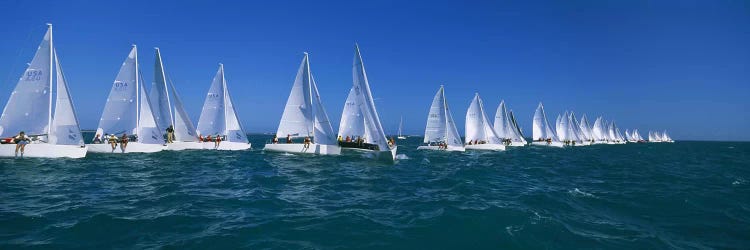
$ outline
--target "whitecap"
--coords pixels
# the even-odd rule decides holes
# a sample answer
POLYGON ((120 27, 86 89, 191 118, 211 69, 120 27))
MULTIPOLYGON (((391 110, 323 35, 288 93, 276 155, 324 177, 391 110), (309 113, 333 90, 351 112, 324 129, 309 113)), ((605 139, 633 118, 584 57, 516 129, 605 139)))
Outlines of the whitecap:
POLYGON ((593 194, 579 190, 578 188, 574 188, 574 189, 568 191, 568 193, 574 196, 586 197, 590 197, 597 198, 593 194))
POLYGON ((403 160, 410 159, 407 155, 403 154, 397 154, 396 157, 396 159, 403 160))

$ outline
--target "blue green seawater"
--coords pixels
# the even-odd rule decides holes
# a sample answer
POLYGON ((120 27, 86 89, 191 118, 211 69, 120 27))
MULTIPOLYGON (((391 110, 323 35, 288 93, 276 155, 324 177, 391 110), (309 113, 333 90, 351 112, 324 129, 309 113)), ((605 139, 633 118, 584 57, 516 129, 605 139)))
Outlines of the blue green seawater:
POLYGON ((111 248, 220 249, 240 248, 259 249, 665 249, 750 249, 750 142, 689 142, 590 146, 561 149, 541 147, 512 148, 504 152, 475 152, 455 153, 416 151, 422 138, 414 137, 399 141, 399 161, 393 164, 377 162, 354 153, 341 156, 305 156, 262 152, 263 143, 270 137, 263 135, 250 135, 255 149, 242 152, 192 151, 121 155, 89 154, 85 159, 0 159, 0 249, 107 249, 111 248))

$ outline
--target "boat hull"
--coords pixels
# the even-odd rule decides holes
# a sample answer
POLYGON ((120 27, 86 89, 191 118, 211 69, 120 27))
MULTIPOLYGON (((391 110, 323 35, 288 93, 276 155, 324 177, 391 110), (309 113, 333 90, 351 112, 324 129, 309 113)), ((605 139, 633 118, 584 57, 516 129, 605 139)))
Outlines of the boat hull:
POLYGON ((251 148, 251 144, 249 143, 235 142, 224 141, 220 142, 219 147, 215 147, 215 143, 213 142, 202 142, 203 148, 204 149, 226 150, 232 151, 241 150, 246 150, 251 148))
POLYGON ((95 153, 152 153, 161 151, 167 149, 167 146, 162 144, 147 144, 136 142, 129 142, 124 151, 120 146, 122 145, 118 143, 114 151, 111 146, 111 145, 107 143, 99 144, 85 144, 88 148, 88 152, 95 153))
POLYGON ((402 139, 400 140, 406 139, 406 136, 398 136, 397 139, 402 139))
POLYGON ((446 151, 451 151, 464 152, 465 150, 465 148, 464 147, 456 146, 449 146, 446 148, 441 148, 438 146, 420 146, 416 149, 421 150, 427 150, 446 151))
POLYGON ((535 141, 531 143, 533 144, 531 145, 540 146, 557 147, 561 148, 565 146, 564 145, 562 142, 556 141, 550 142, 550 143, 542 141, 535 141))
MULTIPOLYGON (((87 146, 71 145, 59 145, 44 143, 30 143, 25 146, 23 157, 40 158, 81 158, 85 157, 88 151, 87 146)), ((15 157, 15 150, 16 144, 0 144, 0 157, 15 157)), ((19 158, 21 155, 19 151, 19 158)))
POLYGON ((305 148, 303 144, 296 143, 298 144, 265 144, 264 151, 280 152, 293 153, 310 154, 329 155, 341 155, 341 149, 338 145, 310 144, 308 148, 305 148))
POLYGON ((465 145, 465 149, 468 150, 486 150, 501 151, 506 150, 506 147, 504 145, 496 144, 476 144, 472 145, 465 145))
POLYGON ((505 146, 508 147, 506 146, 512 147, 522 147, 527 145, 527 143, 518 141, 514 141, 509 144, 505 146))
POLYGON ((197 141, 189 142, 175 141, 171 143, 167 143, 167 147, 166 150, 174 151, 189 150, 193 150, 204 149, 202 143, 197 141))

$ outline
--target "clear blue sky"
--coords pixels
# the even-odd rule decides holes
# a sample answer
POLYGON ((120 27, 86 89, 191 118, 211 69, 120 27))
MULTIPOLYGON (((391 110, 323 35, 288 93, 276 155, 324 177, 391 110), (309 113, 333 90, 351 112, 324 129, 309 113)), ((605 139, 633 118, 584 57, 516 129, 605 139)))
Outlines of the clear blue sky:
POLYGON ((378 110, 388 133, 395 133, 399 116, 404 115, 406 133, 422 135, 431 99, 441 83, 446 85, 447 97, 462 134, 465 113, 474 92, 481 93, 491 117, 502 98, 515 111, 525 133, 529 136, 533 112, 538 102, 542 100, 551 119, 566 110, 575 110, 577 114, 603 115, 618 122, 620 128, 639 128, 644 136, 649 129, 667 129, 675 139, 750 140, 750 135, 745 132, 750 126, 750 1, 497 1, 479 2, 345 1, 305 2, 269 1, 207 1, 200 3, 181 1, 36 1, 5 0, 0 3, 0 101, 4 104, 44 33, 46 21, 54 24, 54 38, 72 92, 82 128, 95 129, 114 77, 133 43, 139 46, 139 56, 145 79, 151 85, 154 47, 160 47, 168 71, 186 103, 186 108, 196 122, 209 84, 220 62, 224 63, 228 82, 241 119, 248 132, 275 132, 303 51, 311 52, 311 66, 335 130, 351 81, 351 67, 354 43, 360 44, 378 110))

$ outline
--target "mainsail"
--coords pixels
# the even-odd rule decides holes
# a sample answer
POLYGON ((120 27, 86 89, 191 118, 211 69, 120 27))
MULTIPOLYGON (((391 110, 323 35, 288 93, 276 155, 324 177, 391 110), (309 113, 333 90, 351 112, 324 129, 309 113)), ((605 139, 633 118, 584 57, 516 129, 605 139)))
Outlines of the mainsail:
POLYGON ((52 34, 52 29, 50 25, 45 35, 36 52, 34 57, 15 87, 0 117, 0 137, 7 137, 14 136, 23 130, 27 135, 41 135, 48 134, 49 128, 51 122, 52 74, 53 53, 52 34))
POLYGON ((496 111, 495 119, 493 125, 493 127, 498 137, 502 139, 510 139, 509 132, 509 122, 508 117, 507 110, 505 106, 504 100, 502 100, 496 111))
POLYGON ((138 100, 138 93, 139 89, 137 65, 137 48, 134 44, 132 49, 123 63, 116 78, 113 83, 108 97, 98 126, 97 133, 102 134, 115 134, 119 135, 124 133, 133 134, 137 133, 136 129, 138 125, 138 109, 139 105, 138 100))
POLYGON ((547 120, 543 105, 544 104, 540 103, 537 108, 534 115, 532 127, 532 135, 534 140, 545 140, 550 139, 554 141, 558 141, 557 136, 547 120))
POLYGON ((490 144, 501 144, 502 142, 493 129, 490 124, 483 107, 483 103, 478 93, 477 93, 471 103, 466 115, 465 143, 477 141, 483 141, 490 144))

